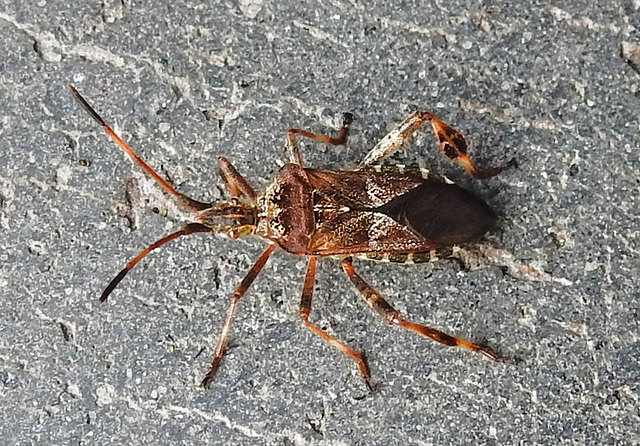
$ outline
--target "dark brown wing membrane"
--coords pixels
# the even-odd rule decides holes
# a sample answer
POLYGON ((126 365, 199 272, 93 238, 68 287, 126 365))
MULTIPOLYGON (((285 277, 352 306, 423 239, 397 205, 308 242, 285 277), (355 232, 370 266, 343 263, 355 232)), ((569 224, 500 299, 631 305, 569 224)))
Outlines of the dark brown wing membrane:
POLYGON ((497 220, 497 216, 489 206, 473 194, 455 185, 437 181, 429 181, 424 184, 411 190, 380 207, 375 211, 385 214, 397 222, 410 228, 428 240, 438 245, 451 245, 464 243, 481 236, 494 226, 497 220))

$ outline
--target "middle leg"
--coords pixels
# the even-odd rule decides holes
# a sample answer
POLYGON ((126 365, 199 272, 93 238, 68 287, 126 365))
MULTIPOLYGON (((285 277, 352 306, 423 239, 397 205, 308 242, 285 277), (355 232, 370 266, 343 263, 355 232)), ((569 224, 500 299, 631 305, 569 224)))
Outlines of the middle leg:
POLYGON ((353 267, 352 261, 349 256, 342 261, 342 266, 345 272, 353 284, 363 297, 368 305, 385 319, 390 324, 406 328, 442 344, 449 346, 455 346, 465 348, 479 353, 495 361, 506 361, 508 359, 489 347, 481 345, 465 339, 453 336, 433 328, 414 323, 406 320, 399 315, 398 311, 393 308, 379 293, 359 276, 353 267))
POLYGON ((369 390, 372 390, 371 381, 371 376, 365 360, 362 355, 356 352, 327 333, 323 330, 312 323, 308 321, 311 308, 312 297, 315 280, 316 263, 317 257, 310 257, 303 287, 299 313, 300 317, 307 329, 319 336, 348 357, 354 361, 357 365, 361 374, 362 375, 369 390))

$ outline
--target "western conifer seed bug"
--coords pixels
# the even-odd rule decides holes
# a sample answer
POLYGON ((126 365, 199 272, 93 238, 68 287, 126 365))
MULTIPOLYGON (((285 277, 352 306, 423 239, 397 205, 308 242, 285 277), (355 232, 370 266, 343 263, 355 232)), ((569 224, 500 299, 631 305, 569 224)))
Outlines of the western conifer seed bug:
POLYGON ((367 386, 371 389, 371 374, 363 356, 309 321, 317 258, 330 256, 340 258, 344 272, 368 305, 390 324, 406 328, 447 346, 456 346, 477 352, 495 361, 503 361, 507 359, 491 348, 405 319, 371 286, 354 270, 352 257, 404 263, 430 262, 451 256, 459 245, 480 237, 494 226, 498 217, 484 201, 445 178, 422 169, 403 166, 386 166, 379 164, 394 152, 415 132, 429 121, 444 155, 462 165, 475 179, 495 176, 514 161, 497 168, 477 169, 467 155, 467 146, 463 135, 427 111, 418 111, 411 114, 377 144, 364 158, 359 168, 352 171, 330 171, 304 167, 296 138, 302 136, 333 145, 344 145, 353 116, 345 113, 342 127, 336 137, 323 136, 299 129, 289 129, 286 138, 290 162, 281 169, 272 184, 261 194, 257 193, 225 157, 218 158, 218 166, 231 196, 225 203, 206 203, 195 200, 177 191, 138 156, 101 118, 73 86, 68 85, 72 95, 85 110, 128 155, 182 205, 196 213, 193 221, 177 231, 153 243, 133 258, 107 286, 99 300, 103 302, 131 269, 151 251, 181 236, 201 232, 225 234, 232 239, 253 234, 267 241, 268 246, 250 269, 233 294, 209 370, 200 385, 208 388, 221 361, 239 300, 243 297, 277 247, 295 255, 308 256, 308 264, 302 288, 299 316, 305 326, 355 362, 367 386))

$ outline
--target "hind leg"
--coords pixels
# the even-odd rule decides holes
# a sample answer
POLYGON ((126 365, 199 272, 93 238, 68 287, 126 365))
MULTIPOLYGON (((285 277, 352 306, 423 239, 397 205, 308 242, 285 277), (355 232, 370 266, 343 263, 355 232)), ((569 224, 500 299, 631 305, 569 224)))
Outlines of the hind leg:
POLYGON ((468 155, 466 142, 462 134, 439 119, 431 113, 426 111, 416 111, 410 115, 380 141, 364 158, 360 164, 361 168, 380 163, 398 150, 405 142, 409 138, 428 121, 431 125, 434 133, 439 142, 441 150, 447 157, 461 165, 473 176, 477 178, 488 178, 496 175, 507 167, 516 163, 513 159, 503 166, 493 168, 479 169, 475 166, 468 155))
POLYGON ((494 350, 490 348, 459 337, 453 336, 436 329, 408 321, 400 316, 398 312, 370 285, 363 280, 356 272, 352 263, 351 258, 345 258, 342 262, 343 269, 351 281, 370 307, 385 319, 390 324, 406 328, 444 345, 460 347, 477 352, 495 361, 504 361, 508 360, 494 350))

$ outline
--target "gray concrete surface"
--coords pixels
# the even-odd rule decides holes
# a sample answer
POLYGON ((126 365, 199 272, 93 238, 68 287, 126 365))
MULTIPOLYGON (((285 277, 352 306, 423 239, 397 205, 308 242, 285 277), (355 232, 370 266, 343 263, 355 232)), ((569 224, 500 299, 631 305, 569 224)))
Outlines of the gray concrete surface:
POLYGON ((640 444, 639 217, 640 3, 569 0, 564 2, 442 1, 365 2, 358 0, 311 2, 244 0, 230 2, 4 1, 0 5, 0 443, 4 445, 136 444, 243 445, 640 444), (96 299, 109 281, 138 250, 179 226, 180 210, 115 147, 71 98, 63 85, 73 83, 140 154, 185 193, 206 200, 220 200, 224 191, 215 166, 216 156, 226 155, 257 189, 265 186, 286 160, 282 137, 291 125, 327 133, 338 125, 343 111, 356 115, 353 134, 346 149, 307 143, 302 150, 307 165, 330 168, 352 167, 387 130, 414 109, 430 109, 465 133, 478 165, 495 165, 515 156, 520 166, 484 183, 470 180, 441 156, 431 135, 424 131, 395 159, 419 160, 481 194, 502 216, 502 222, 483 242, 512 254, 498 265, 466 270, 451 262, 411 267, 358 262, 361 273, 410 318, 468 338, 482 340, 523 361, 517 366, 493 363, 472 353, 445 348, 380 321, 353 292, 334 259, 320 262, 312 319, 345 342, 367 354, 379 391, 368 394, 352 363, 301 327, 296 314, 305 260, 280 253, 274 256, 240 307, 230 350, 210 391, 199 388, 232 291, 265 244, 253 239, 234 241, 203 235, 178 240, 145 260, 102 305, 96 299))

